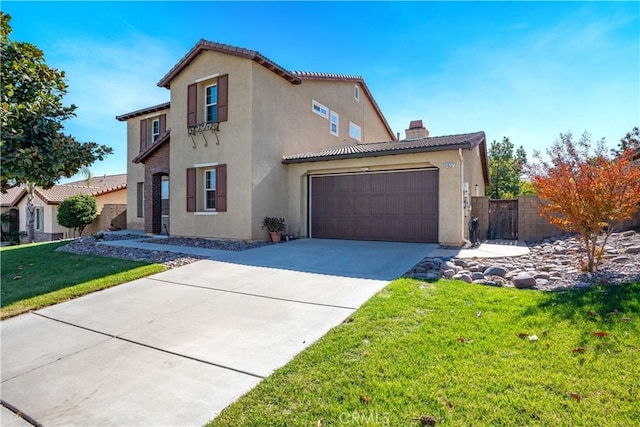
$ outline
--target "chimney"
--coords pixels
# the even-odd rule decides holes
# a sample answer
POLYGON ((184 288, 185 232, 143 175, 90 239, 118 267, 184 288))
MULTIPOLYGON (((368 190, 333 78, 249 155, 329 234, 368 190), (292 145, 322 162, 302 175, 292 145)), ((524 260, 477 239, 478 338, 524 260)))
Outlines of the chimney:
POLYGON ((406 135, 406 140, 412 140, 426 138, 430 135, 428 129, 423 126, 422 120, 414 120, 410 122, 409 129, 405 129, 406 135))

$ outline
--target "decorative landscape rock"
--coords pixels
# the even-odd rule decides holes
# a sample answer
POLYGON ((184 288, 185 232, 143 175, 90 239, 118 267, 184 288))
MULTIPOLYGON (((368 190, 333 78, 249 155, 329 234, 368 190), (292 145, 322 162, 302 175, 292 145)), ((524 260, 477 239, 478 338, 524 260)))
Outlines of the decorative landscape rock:
POLYGON ((525 272, 521 272, 512 279, 512 282, 516 288, 520 289, 524 289, 531 288, 536 285, 536 280, 530 274, 525 272))
POLYGON ((496 276, 505 277, 505 276, 508 271, 506 268, 498 265, 492 265, 485 270, 484 273, 485 276, 496 276))
MULTIPOLYGON (((418 265, 423 267, 433 265, 433 271, 428 268, 419 274, 434 273, 444 278, 462 280, 469 283, 491 286, 504 286, 551 291, 562 291, 574 288, 584 288, 603 283, 616 284, 640 280, 640 233, 631 230, 612 234, 604 248, 604 254, 598 271, 592 274, 582 273, 580 261, 586 259, 586 253, 582 247, 580 238, 576 236, 564 235, 529 243, 530 253, 524 256, 492 259, 425 258, 418 265)), ((406 277, 415 277, 411 269, 406 277)))

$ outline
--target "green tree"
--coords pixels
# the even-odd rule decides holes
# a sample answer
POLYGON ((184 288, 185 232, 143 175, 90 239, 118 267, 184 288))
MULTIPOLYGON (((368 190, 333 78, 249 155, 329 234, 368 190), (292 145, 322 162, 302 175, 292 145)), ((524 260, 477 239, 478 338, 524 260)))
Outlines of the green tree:
POLYGON ((618 146, 618 150, 614 150, 617 154, 621 154, 625 151, 629 149, 636 150, 640 149, 640 129, 637 127, 635 127, 630 131, 622 138, 621 138, 618 146))
POLYGON ((81 194, 69 197, 60 204, 57 214, 57 222, 62 226, 69 228, 73 228, 81 236, 84 229, 88 224, 92 223, 97 216, 97 206, 95 197, 88 195, 81 194))
POLYGON ((1 158, 0 191, 5 192, 10 187, 23 185, 27 191, 27 229, 29 242, 34 240, 34 209, 33 200, 36 186, 46 189, 52 187, 61 177, 71 177, 80 170, 111 153, 112 148, 92 142, 79 142, 74 137, 64 134, 63 122, 75 116, 76 105, 64 106, 61 100, 67 92, 64 72, 47 66, 42 51, 30 43, 13 41, 8 38, 11 33, 10 16, 0 12, 1 88, 0 96, 1 108, 1 137, 0 142, 1 158))
POLYGON ((489 150, 489 158, 490 184, 488 190, 488 195, 493 199, 500 199, 513 198, 521 193, 521 187, 522 183, 521 178, 527 159, 526 153, 522 145, 514 152, 514 145, 507 137, 503 137, 502 141, 498 142, 494 140, 489 150))

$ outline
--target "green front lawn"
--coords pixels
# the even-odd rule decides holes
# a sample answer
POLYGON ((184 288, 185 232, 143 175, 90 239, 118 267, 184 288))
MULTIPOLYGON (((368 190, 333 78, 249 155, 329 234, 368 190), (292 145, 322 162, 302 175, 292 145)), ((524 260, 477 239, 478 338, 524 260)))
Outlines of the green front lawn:
POLYGON ((452 281, 429 283, 400 278, 393 282, 348 319, 224 411, 208 426, 332 426, 355 425, 386 426, 419 426, 418 416, 433 416, 439 425, 474 426, 555 425, 589 425, 628 426, 640 423, 640 283, 558 294, 487 287, 452 281))
POLYGON ((150 275, 165 270, 162 265, 103 257, 55 252, 55 249, 69 242, 48 243, 2 247, 0 253, 1 265, 0 318, 3 319, 54 304, 89 293, 150 275))

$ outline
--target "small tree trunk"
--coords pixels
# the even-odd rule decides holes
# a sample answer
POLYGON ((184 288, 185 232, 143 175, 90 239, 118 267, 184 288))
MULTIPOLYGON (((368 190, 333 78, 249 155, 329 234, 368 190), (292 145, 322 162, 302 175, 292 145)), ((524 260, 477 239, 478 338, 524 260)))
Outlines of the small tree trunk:
POLYGON ((27 214, 27 238, 29 244, 35 242, 35 207, 33 203, 34 198, 35 186, 33 183, 28 183, 26 187, 27 193, 26 192, 27 200, 26 206, 27 214))
POLYGON ((592 248, 592 237, 591 233, 584 233, 583 236, 587 257, 586 271, 591 272, 593 271, 593 263, 594 265, 593 257, 594 251, 592 248))

